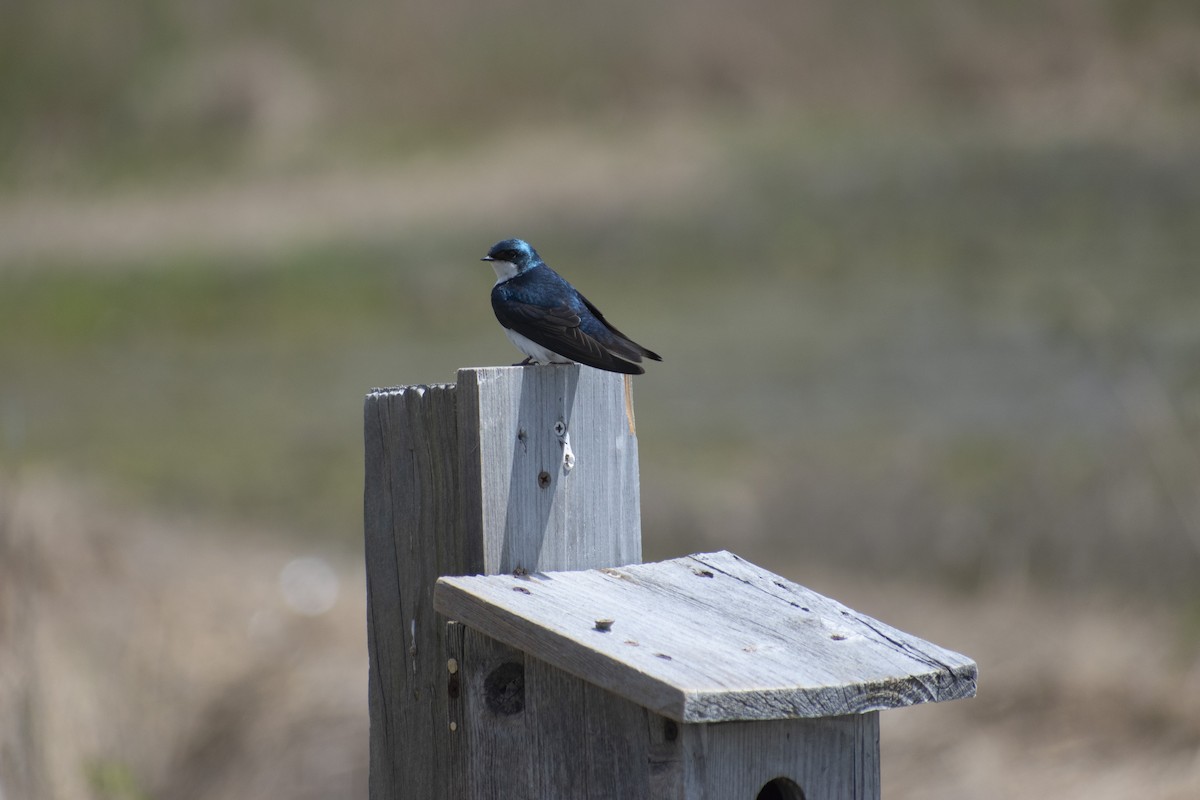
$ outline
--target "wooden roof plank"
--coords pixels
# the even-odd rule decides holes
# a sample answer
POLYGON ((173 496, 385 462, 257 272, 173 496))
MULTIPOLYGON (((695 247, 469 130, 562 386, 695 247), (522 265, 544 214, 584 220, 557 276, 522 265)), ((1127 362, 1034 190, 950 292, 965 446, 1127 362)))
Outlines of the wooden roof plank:
POLYGON ((647 564, 574 572, 441 578, 435 593, 435 607, 441 613, 575 675, 676 720, 689 722, 833 716, 973 696, 977 669, 971 659, 904 633, 724 551, 647 564))

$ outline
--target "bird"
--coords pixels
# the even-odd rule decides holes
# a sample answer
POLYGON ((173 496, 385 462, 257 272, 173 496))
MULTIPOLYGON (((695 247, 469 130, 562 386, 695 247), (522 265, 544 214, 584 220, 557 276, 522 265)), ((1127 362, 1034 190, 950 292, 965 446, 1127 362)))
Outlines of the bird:
POLYGON ((577 363, 608 371, 627 374, 643 374, 642 359, 646 358, 661 361, 661 356, 632 340, 608 322, 598 308, 544 262, 534 248, 521 239, 511 238, 495 243, 481 260, 490 263, 498 278, 491 292, 491 302, 495 314, 510 340, 527 357, 516 366, 534 364, 577 363))

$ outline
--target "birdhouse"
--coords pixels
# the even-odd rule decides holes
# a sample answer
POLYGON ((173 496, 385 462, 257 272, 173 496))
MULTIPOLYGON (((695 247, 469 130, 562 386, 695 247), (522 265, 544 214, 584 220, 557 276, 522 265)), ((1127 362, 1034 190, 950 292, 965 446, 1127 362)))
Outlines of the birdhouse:
POLYGON ((879 796, 879 710, 966 697, 975 694, 976 666, 970 659, 902 632, 724 551, 654 563, 583 571, 441 578, 435 590, 435 609, 473 631, 456 665, 461 691, 454 711, 476 739, 468 745, 483 756, 469 764, 467 796, 618 798, 862 798, 879 796), (489 793, 497 775, 510 782, 511 795, 489 793))
POLYGON ((878 798, 880 709, 972 696, 977 670, 969 659, 899 631, 724 551, 642 565, 637 444, 630 377, 574 365, 460 369, 457 384, 376 389, 366 397, 364 509, 370 667, 370 798, 538 800, 542 798, 724 800, 743 798, 878 798))

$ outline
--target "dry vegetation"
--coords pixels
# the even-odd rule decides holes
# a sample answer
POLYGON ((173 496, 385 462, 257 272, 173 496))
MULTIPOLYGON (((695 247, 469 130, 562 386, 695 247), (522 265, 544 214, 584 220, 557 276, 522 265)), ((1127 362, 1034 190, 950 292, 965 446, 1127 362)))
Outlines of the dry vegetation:
POLYGON ((834 0, 798 4, 632 3, 564 7, 546 0, 405 4, 368 0, 351 12, 320 2, 15 2, 0 29, 0 800, 109 800, 364 797, 366 782, 366 656, 359 537, 361 394, 373 385, 450 379, 456 366, 511 358, 491 319, 475 257, 500 235, 524 234, 668 361, 637 385, 646 536, 650 556, 727 547, 891 623, 978 659, 979 699, 884 715, 884 787, 889 797, 1197 798, 1200 786, 1200 244, 1200 14, 1189 0, 926 1, 869 8, 834 0), (331 609, 306 616, 281 591, 281 569, 307 553, 331 564, 341 589, 331 609))
MULTIPOLYGON (((298 613, 280 593, 280 570, 306 551, 275 538, 208 531, 192 522, 115 509, 82 488, 43 479, 4 484, 5 516, 0 521, 0 642, 0 705, 6 710, 0 732, 0 773, 6 798, 248 800, 252 798, 362 798, 366 792, 366 670, 364 586, 357 557, 325 553, 340 580, 341 593, 330 610, 315 617, 298 613)), ((889 712, 883 716, 883 778, 889 798, 1150 798, 1190 800, 1200 786, 1200 668, 1175 615, 1145 604, 1053 594, 1014 584, 967 596, 926 584, 878 580, 806 565, 780 571, 892 623, 973 655, 981 666, 980 696, 975 700, 889 712)))
POLYGON ((288 605, 279 589, 279 574, 297 550, 258 534, 232 537, 177 518, 168 521, 108 507, 91 492, 44 478, 3 485, 5 513, 0 520, 0 633, 0 709, 0 785, 6 798, 99 798, 117 800, 144 798, 362 797, 366 795, 365 618, 363 574, 357 559, 332 556, 341 585, 337 603, 322 616, 306 616, 288 605))

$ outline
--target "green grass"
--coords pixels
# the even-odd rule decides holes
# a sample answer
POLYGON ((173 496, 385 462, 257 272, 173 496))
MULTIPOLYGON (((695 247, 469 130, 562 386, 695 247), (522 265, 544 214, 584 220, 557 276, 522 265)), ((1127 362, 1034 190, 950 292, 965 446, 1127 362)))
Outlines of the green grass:
MULTIPOLYGON (((464 330, 441 312, 454 298, 428 281, 393 248, 382 246, 330 247, 307 253, 286 253, 259 264, 230 266, 189 259, 155 268, 97 269, 81 273, 60 265, 7 278, 0 299, 0 359, 8 376, 3 394, 7 420, 4 458, 11 463, 48 461, 109 478, 146 499, 275 521, 304 530, 333 530, 347 526, 346 501, 361 489, 356 454, 360 395, 374 385, 395 383, 422 372, 425 380, 452 379, 452 368, 438 374, 439 352, 461 346, 464 330), (434 346, 412 346, 426 335, 434 346)), ((479 313, 465 329, 478 331, 485 321, 479 313)))
MULTIPOLYGON (((718 517, 692 511, 727 486, 751 500, 734 533, 744 549, 780 547, 887 569, 939 570, 960 583, 1015 570, 1056 580, 1129 579, 1147 586, 1186 583, 1196 564, 1185 524, 1170 510, 1188 473, 1164 474, 1159 442, 1174 438, 1186 453, 1200 443, 1200 314, 1195 253, 1200 252, 1200 151, 1155 153, 1090 143, 1045 147, 985 138, 898 141, 860 136, 828 148, 792 147, 800 137, 734 133, 714 173, 722 177, 712 190, 647 216, 564 208, 543 226, 555 234, 537 245, 627 331, 666 355, 637 386, 647 521, 653 551, 656 526, 672 541, 728 540, 730 531, 708 530, 718 517), (1179 413, 1161 420, 1128 405, 1146 379, 1179 413)), ((362 394, 375 385, 453 380, 456 367, 516 360, 487 307, 490 274, 474 260, 493 238, 491 232, 434 230, 269 254, 240 264, 187 253, 155 264, 27 265, 0 278, 1 462, 12 468, 43 464, 97 476, 143 501, 351 541, 359 537, 362 394)))

